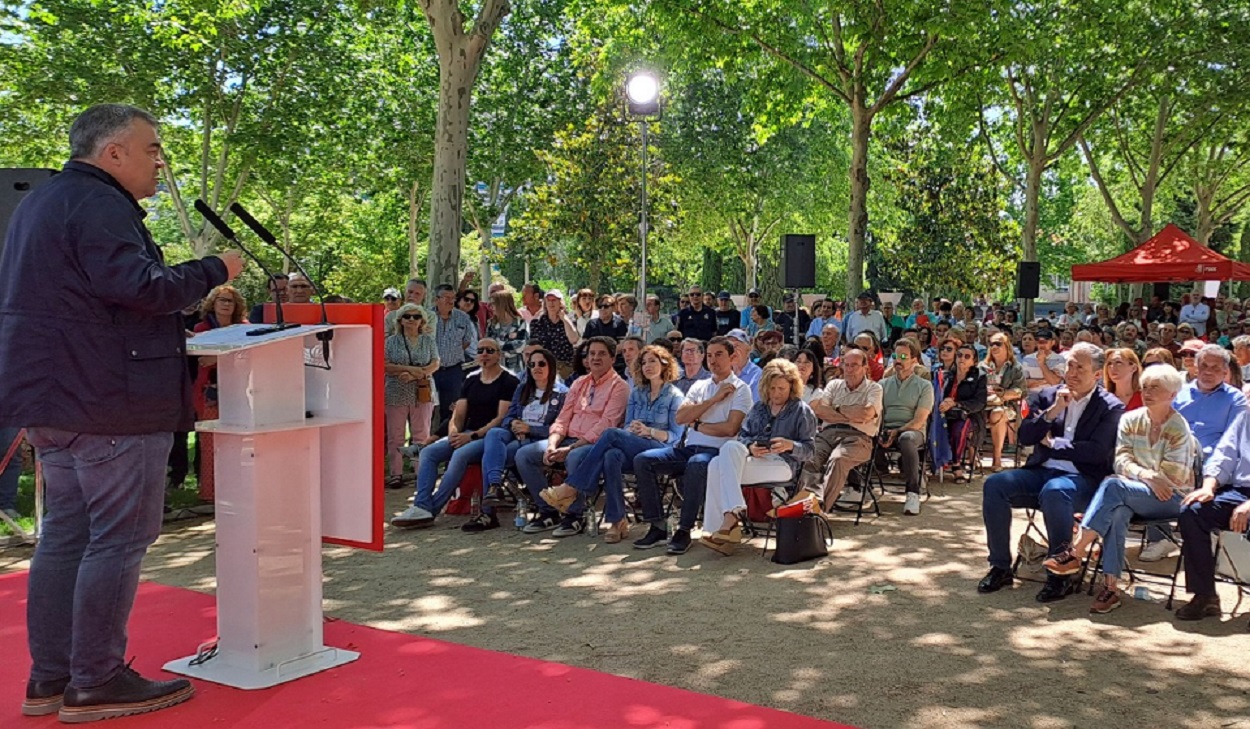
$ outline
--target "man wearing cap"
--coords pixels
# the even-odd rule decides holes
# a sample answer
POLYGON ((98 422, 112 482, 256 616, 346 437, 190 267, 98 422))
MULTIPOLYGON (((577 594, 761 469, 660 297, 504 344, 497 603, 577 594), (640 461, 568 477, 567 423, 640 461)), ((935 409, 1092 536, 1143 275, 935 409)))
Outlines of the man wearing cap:
POLYGON ((867 292, 861 292, 856 300, 857 310, 846 316, 843 323, 843 334, 845 341, 852 342, 858 334, 869 331, 876 335, 878 342, 887 342, 887 328, 884 318, 880 312, 875 309, 872 295, 867 292))
POLYGON ((1039 326, 1035 336, 1038 347, 1037 352, 1022 357, 1022 365, 1025 370, 1029 393, 1035 394, 1045 387, 1056 385, 1062 382, 1068 361, 1062 355, 1055 351, 1055 334, 1049 326, 1039 326))
POLYGON ((676 327, 684 337, 692 337, 706 342, 716 335, 716 318, 714 312, 703 305, 702 288, 698 286, 692 286, 689 292, 689 305, 681 310, 677 316, 676 327))
POLYGON ((793 293, 786 293, 783 298, 783 311, 774 312, 773 320, 778 330, 783 331, 785 341, 797 345, 801 345, 805 334, 811 324, 811 317, 806 310, 798 306, 793 293), (797 333, 796 335, 795 319, 796 315, 798 322, 797 333))
POLYGON ((753 400, 759 400, 758 385, 763 370, 751 360, 752 340, 749 334, 741 329, 733 329, 725 336, 733 345, 731 363, 734 374, 741 380, 749 386, 753 400))
POLYGON ((740 314, 734 305, 728 291, 723 290, 718 293, 717 302, 718 308, 715 313, 716 319, 716 332, 717 336, 723 336, 739 326, 740 314))
MULTIPOLYGON (((748 330, 752 321, 751 316, 751 308, 762 305, 761 294, 758 288, 753 288, 748 291, 746 304, 740 312, 738 327, 748 330)), ((769 307, 769 319, 771 320, 772 311, 769 307)))
MULTIPOLYGON (((1174 399, 1173 406, 1187 422, 1201 449, 1204 460, 1211 456, 1222 435, 1230 429, 1238 414, 1246 410, 1247 398, 1241 391, 1226 383, 1231 363, 1230 354, 1216 344, 1205 344, 1200 340, 1188 340, 1181 350, 1183 358, 1194 357, 1195 376, 1187 381, 1174 399)), ((1173 555, 1175 547, 1165 536, 1168 530, 1151 526, 1146 535, 1147 543, 1138 556, 1143 561, 1157 561, 1173 555)))
POLYGON ((385 311, 384 323, 385 331, 389 332, 393 330, 396 313, 402 304, 401 297, 397 288, 389 287, 383 290, 382 301, 385 311))

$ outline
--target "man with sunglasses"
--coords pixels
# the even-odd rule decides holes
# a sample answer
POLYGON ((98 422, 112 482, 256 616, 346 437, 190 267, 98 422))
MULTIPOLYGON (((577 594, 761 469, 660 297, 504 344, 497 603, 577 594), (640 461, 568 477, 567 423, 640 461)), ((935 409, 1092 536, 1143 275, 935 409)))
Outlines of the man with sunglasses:
POLYGON ((582 336, 586 339, 597 337, 607 337, 618 340, 626 336, 628 332, 628 326, 626 321, 616 313, 616 300, 610 295, 606 294, 599 297, 597 304, 598 308, 598 317, 590 321, 586 326, 582 336))
POLYGON ((716 335, 716 320, 715 313, 710 309, 704 306, 701 287, 695 286, 689 290, 689 306, 678 313, 675 327, 686 337, 692 337, 705 341, 709 340, 716 335))
POLYGON ((903 511, 904 515, 919 515, 921 506, 920 495, 922 477, 920 451, 927 439, 928 420, 934 405, 934 389, 929 381, 915 374, 921 354, 918 342, 905 336, 895 346, 892 361, 893 376, 885 378, 882 383, 882 415, 881 454, 890 449, 897 449, 901 457, 900 462, 906 493, 903 511))

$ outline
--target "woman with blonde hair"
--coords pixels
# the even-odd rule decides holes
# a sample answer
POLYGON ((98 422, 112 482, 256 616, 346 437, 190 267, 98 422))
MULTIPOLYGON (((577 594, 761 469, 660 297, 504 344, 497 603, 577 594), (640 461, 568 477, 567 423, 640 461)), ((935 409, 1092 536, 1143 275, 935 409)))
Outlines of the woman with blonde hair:
POLYGON ((608 543, 618 543, 627 537, 629 526, 625 511, 623 474, 633 471, 633 459, 642 452, 675 444, 679 441, 684 428, 676 423, 677 412, 685 400, 684 393, 674 385, 680 370, 673 354, 663 347, 650 345, 643 348, 633 367, 632 380, 634 384, 629 393, 623 427, 606 429, 594 444, 590 452, 567 477, 564 484, 543 491, 543 500, 562 511, 575 500, 579 491, 589 497, 595 493, 602 477, 605 495, 604 520, 609 524, 603 540, 608 543))
POLYGON ((1140 390, 1140 379, 1142 371, 1142 365, 1135 352, 1129 347, 1106 349, 1102 378, 1104 388, 1124 403, 1126 412, 1142 407, 1142 396, 1140 390))
POLYGON ((386 446, 388 474, 385 485, 393 489, 402 487, 404 435, 410 430, 412 443, 423 444, 429 439, 432 415, 437 402, 431 375, 439 369, 438 351, 427 312, 419 305, 406 303, 396 311, 392 330, 384 342, 385 367, 384 374, 384 396, 386 431, 386 446))
POLYGON ((1162 347, 1154 347, 1146 351, 1142 358, 1142 366, 1143 370, 1153 365, 1166 364, 1172 367, 1176 366, 1175 356, 1167 349, 1162 347))
POLYGON ((741 486, 759 483, 792 481, 803 463, 814 455, 813 445, 818 423, 815 414, 803 400, 804 386, 797 367, 787 360, 775 359, 764 367, 759 384, 760 399, 748 414, 737 438, 723 444, 718 455, 708 463, 705 504, 705 526, 701 544, 724 555, 730 555, 742 540, 740 520, 746 508, 741 486), (720 526, 714 533, 709 528, 719 516, 720 526))
POLYGON ((1016 417, 1016 407, 1011 404, 1023 398, 1027 385, 1027 378, 1022 365, 1015 358, 1010 338, 1006 334, 999 332, 990 337, 989 346, 981 365, 986 374, 986 381, 988 386, 986 423, 990 431, 993 448, 991 469, 995 472, 1002 471, 1002 454, 1010 424, 1016 417))
MULTIPOLYGON (((203 301, 200 307, 202 319, 192 330, 197 333, 245 322, 246 302, 238 291, 228 283, 214 288, 203 301)), ((217 376, 216 357, 199 357, 198 369, 193 388, 193 404, 197 420, 211 420, 219 417, 218 400, 216 394, 217 376)), ((197 475, 199 497, 205 501, 212 501, 215 494, 213 442, 213 433, 202 432, 197 435, 198 468, 197 475)))
POLYGON ((589 288, 584 288, 577 291, 573 298, 571 313, 575 330, 579 336, 584 336, 587 325, 598 316, 597 302, 598 298, 593 290, 589 288))
POLYGON ((528 338, 528 327, 516 306, 514 293, 509 287, 491 293, 491 315, 487 322, 485 336, 495 340, 500 346, 504 367, 519 375, 523 367, 521 355, 528 338))

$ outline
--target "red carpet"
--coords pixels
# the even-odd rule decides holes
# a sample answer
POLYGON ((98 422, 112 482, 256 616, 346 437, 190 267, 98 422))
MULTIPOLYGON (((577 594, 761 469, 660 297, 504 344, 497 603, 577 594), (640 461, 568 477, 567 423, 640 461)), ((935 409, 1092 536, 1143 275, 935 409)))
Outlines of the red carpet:
MULTIPOLYGON (((99 725, 110 729, 187 727, 282 729, 288 727, 447 729, 604 729, 655 727, 694 729, 832 728, 844 726, 771 709, 573 667, 335 621, 325 625, 326 644, 361 651, 359 661, 271 689, 248 692, 195 680, 197 695, 190 702, 155 714, 110 720, 99 725)), ((212 596, 146 582, 140 588, 130 627, 129 655, 137 656, 134 667, 145 675, 170 677, 159 669, 164 662, 187 654, 215 633, 215 606, 212 596)), ((20 705, 29 667, 25 628, 26 574, 0 575, 0 727, 40 729, 61 725, 55 717, 29 718, 20 716, 20 705)))

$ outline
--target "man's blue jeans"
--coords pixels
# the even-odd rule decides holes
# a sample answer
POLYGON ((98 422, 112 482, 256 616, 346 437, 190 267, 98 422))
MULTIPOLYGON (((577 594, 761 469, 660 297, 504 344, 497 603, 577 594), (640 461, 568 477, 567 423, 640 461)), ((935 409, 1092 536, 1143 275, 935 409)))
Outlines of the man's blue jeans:
POLYGON ((437 516, 447 504, 458 487, 468 466, 475 463, 480 463, 484 448, 484 442, 480 440, 471 441, 457 449, 452 447, 448 439, 445 437, 425 447, 420 452, 416 493, 413 505, 424 509, 437 516), (447 464, 441 480, 438 480, 438 469, 443 463, 447 464), (434 487, 438 481, 437 491, 434 487))
MULTIPOLYGON (((22 467, 22 456, 20 450, 15 452, 7 467, 0 471, 0 510, 16 509, 16 499, 22 467)), ((14 427, 0 428, 0 460, 1 462, 13 444, 22 429, 14 427)))
POLYGON ((1175 492, 1169 500, 1159 500, 1152 490, 1144 483, 1116 477, 1110 477, 1104 480, 1086 510, 1082 526, 1098 533, 1103 539, 1103 570, 1105 574, 1119 578, 1125 564, 1125 548, 1130 520, 1135 514, 1147 519, 1167 519, 1179 517, 1182 494, 1175 492))
POLYGON ((1071 542, 1074 523, 1074 512, 1088 503, 1098 484, 1089 482, 1084 476, 1046 467, 1030 467, 1005 471, 992 475, 985 480, 983 488, 983 515, 989 552, 988 560, 991 566, 1010 570, 1012 563, 1010 535, 1013 508, 1041 509, 1047 531, 1048 555, 1053 556, 1067 547, 1071 542))
POLYGON ((609 524, 614 524, 625 518, 625 507, 623 473, 632 472, 634 458, 642 452, 656 448, 658 441, 634 435, 622 429, 612 427, 603 433, 576 470, 570 470, 566 482, 578 489, 582 496, 570 509, 570 513, 581 513, 584 509, 583 498, 593 495, 601 477, 603 478, 605 497, 604 520, 609 524))
POLYGON ((657 475, 660 470, 670 473, 681 474, 682 504, 678 526, 682 529, 692 529, 697 520, 706 495, 708 463, 719 454, 719 448, 700 446, 663 447, 646 451, 634 457, 634 468, 639 499, 642 505, 644 520, 657 527, 666 528, 662 511, 657 475))
POLYGON ((46 512, 29 576, 27 617, 33 681, 46 681, 70 677, 72 686, 90 689, 110 681, 124 666, 127 641, 126 628, 139 580, 141 560, 161 531, 166 466, 173 439, 172 433, 137 435, 104 435, 82 434, 47 428, 31 428, 27 436, 43 466, 46 512))
MULTIPOLYGON (((515 459, 516 467, 541 518, 558 518, 558 512, 541 499, 540 492, 548 486, 543 459, 548 443, 547 438, 524 445, 518 450, 515 459)), ((591 452, 591 447, 581 447, 570 452, 565 462, 567 473, 574 473, 591 452)), ((567 437, 562 439, 560 446, 565 446, 575 442, 575 438, 567 437)), ((581 514, 581 508, 574 512, 575 505, 570 508, 570 513, 581 514)))

